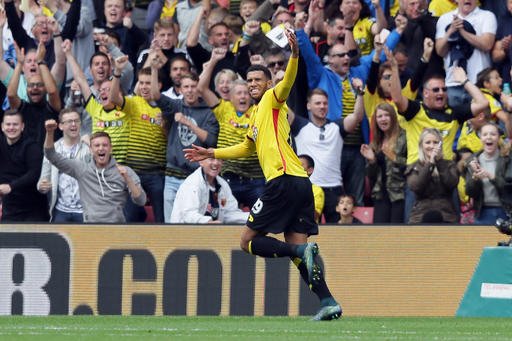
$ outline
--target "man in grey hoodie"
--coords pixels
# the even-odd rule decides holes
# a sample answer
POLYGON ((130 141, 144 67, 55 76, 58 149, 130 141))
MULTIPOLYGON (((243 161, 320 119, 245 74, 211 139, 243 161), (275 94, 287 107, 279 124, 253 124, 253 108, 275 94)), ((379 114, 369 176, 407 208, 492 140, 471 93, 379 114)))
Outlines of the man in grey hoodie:
POLYGON ((90 162, 73 159, 67 159, 55 151, 54 144, 54 132, 57 127, 57 123, 54 119, 45 121, 46 135, 44 146, 44 152, 47 159, 62 172, 67 174, 77 179, 84 211, 83 215, 85 223, 125 223, 123 210, 129 195, 134 203, 140 206, 144 205, 146 201, 146 195, 140 184, 140 179, 130 167, 118 165, 116 161, 112 156, 112 147, 109 135, 104 132, 98 132, 91 135, 90 146, 92 158, 90 162))

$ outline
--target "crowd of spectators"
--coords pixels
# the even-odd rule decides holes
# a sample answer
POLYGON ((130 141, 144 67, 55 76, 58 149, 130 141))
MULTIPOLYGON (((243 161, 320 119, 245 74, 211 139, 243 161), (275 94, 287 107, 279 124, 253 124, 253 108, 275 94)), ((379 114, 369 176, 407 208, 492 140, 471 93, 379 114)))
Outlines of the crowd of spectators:
POLYGON ((512 0, 155 0, 145 4, 123 0, 0 0, 0 96, 2 100, 2 132, 0 136, 0 197, 3 209, 2 222, 20 221, 85 222, 144 222, 149 206, 156 223, 242 223, 264 188, 264 177, 255 155, 240 160, 189 162, 182 153, 189 146, 226 147, 244 140, 256 105, 249 96, 255 85, 245 81, 247 68, 256 64, 268 67, 274 85, 282 79, 290 51, 278 41, 285 22, 295 27, 300 51, 299 70, 288 100, 291 144, 302 159, 315 189, 316 218, 323 223, 348 224, 360 222, 351 216, 356 206, 372 206, 374 223, 468 223, 493 224, 496 218, 506 218, 511 209, 512 169, 509 153, 512 134, 512 96, 510 92, 512 52, 512 0), (147 14, 142 22, 133 16, 134 6, 144 6, 147 14), (97 145, 89 151, 92 136, 97 145))

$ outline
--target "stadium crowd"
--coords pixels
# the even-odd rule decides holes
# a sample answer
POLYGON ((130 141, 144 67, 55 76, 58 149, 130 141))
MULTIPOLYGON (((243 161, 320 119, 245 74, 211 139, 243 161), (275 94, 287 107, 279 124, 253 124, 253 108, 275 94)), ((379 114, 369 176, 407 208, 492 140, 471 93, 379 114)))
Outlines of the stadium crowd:
POLYGON ((205 147, 227 147, 243 141, 250 127, 250 116, 255 106, 250 94, 257 90, 257 81, 245 82, 248 67, 258 64, 270 69, 273 85, 282 80, 290 53, 282 23, 294 26, 299 47, 299 69, 288 99, 289 141, 299 155, 314 187, 316 219, 324 223, 349 224, 361 222, 352 215, 356 206, 373 207, 373 223, 463 223, 494 224, 497 218, 506 218, 512 203, 512 166, 509 154, 512 125, 511 63, 512 59, 512 0, 154 0, 146 4, 126 0, 0 0, 2 131, 0 138, 0 197, 2 205, 2 222, 144 222, 149 211, 156 223, 241 223, 262 192, 265 181, 256 154, 242 159, 189 162, 182 151, 194 145, 205 147), (148 9, 142 22, 133 17, 137 5, 148 9))

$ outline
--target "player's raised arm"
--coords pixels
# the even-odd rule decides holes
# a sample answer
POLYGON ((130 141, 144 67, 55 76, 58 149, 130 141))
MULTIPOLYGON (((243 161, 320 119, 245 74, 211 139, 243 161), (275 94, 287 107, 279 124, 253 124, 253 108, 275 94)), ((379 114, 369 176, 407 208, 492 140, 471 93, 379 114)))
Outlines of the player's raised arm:
POLYGON ((280 102, 284 102, 288 97, 296 77, 298 66, 299 49, 296 35, 291 25, 289 24, 285 24, 285 28, 284 30, 288 40, 292 53, 289 60, 285 73, 284 78, 275 86, 274 91, 276 97, 280 102))

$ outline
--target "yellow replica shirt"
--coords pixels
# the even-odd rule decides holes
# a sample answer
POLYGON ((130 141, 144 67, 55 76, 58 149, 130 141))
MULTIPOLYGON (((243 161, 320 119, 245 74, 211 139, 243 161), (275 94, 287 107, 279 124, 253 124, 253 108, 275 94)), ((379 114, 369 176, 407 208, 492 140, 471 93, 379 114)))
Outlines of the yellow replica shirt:
POLYGON ((479 152, 483 147, 482 143, 476 132, 471 125, 470 121, 465 121, 462 127, 460 135, 457 144, 457 150, 464 148, 468 148, 474 153, 479 152))
POLYGON ((128 148, 128 143, 130 135, 130 119, 125 112, 121 111, 116 108, 108 111, 104 109, 102 105, 92 94, 87 101, 85 109, 88 112, 92 119, 92 132, 104 131, 109 134, 112 144, 112 152, 117 162, 124 164, 126 163, 126 156, 128 148))
POLYGON ((371 18, 363 18, 358 20, 355 24, 353 29, 353 33, 354 39, 360 51, 361 55, 366 55, 370 54, 373 48, 373 36, 371 30, 372 25, 375 23, 375 19, 371 18))
POLYGON ((451 11, 455 10, 458 6, 456 0, 432 0, 429 5, 428 10, 432 15, 432 16, 439 17, 444 14, 451 11))
POLYGON ((166 150, 167 140, 163 128, 162 112, 160 108, 152 106, 143 98, 139 96, 125 96, 122 110, 130 116, 131 129, 126 160, 126 162, 135 172, 143 172, 156 173, 164 171, 166 160, 166 150))
POLYGON ((174 17, 176 6, 178 2, 179 1, 174 1, 168 6, 166 1, 164 1, 164 5, 162 8, 162 9, 160 17, 162 19, 171 19, 174 17))
POLYGON ((498 112, 503 110, 502 104, 495 98, 489 90, 480 88, 484 96, 488 101, 489 102, 490 114, 491 114, 493 119, 497 120, 496 114, 498 113, 498 112))
POLYGON ((299 159, 293 150, 290 143, 290 126, 287 119, 288 108, 285 102, 293 85, 297 71, 298 63, 298 58, 290 58, 283 80, 274 87, 266 91, 258 104, 254 106, 250 118, 250 124, 246 140, 241 144, 227 148, 215 149, 215 158, 227 159, 236 158, 242 156, 249 156, 255 147, 260 164, 267 182, 284 174, 303 177, 307 177, 307 174, 303 168, 299 159))
POLYGON ((465 121, 473 117, 470 103, 454 108, 447 107, 444 111, 432 110, 425 107, 420 101, 409 101, 408 107, 405 113, 401 113, 406 119, 403 127, 407 133, 407 150, 408 154, 407 161, 407 166, 418 160, 419 138, 424 128, 434 128, 440 131, 443 138, 443 154, 444 158, 449 160, 453 159, 453 153, 452 148, 460 123, 465 121))
MULTIPOLYGON (((219 124, 219 133, 217 143, 217 147, 221 148, 235 145, 244 141, 250 124, 250 114, 253 109, 252 105, 245 113, 240 116, 237 113, 235 108, 231 102, 220 99, 219 104, 212 109, 213 112, 219 124)), ((222 172, 232 172, 248 178, 262 178, 263 174, 259 164, 257 155, 254 151, 250 157, 228 160, 223 163, 222 172)))
POLYGON ((395 17, 397 14, 400 8, 400 0, 394 0, 392 5, 390 7, 390 15, 393 17, 395 17))
POLYGON ((323 190, 320 186, 313 184, 312 183, 312 188, 314 197, 314 201, 315 211, 318 215, 319 217, 318 221, 320 221, 324 206, 325 199, 325 195, 323 190))

